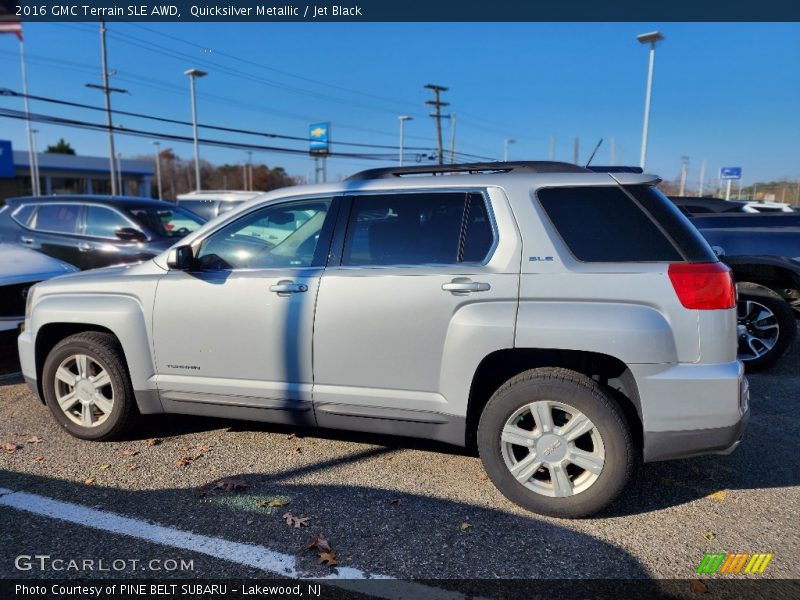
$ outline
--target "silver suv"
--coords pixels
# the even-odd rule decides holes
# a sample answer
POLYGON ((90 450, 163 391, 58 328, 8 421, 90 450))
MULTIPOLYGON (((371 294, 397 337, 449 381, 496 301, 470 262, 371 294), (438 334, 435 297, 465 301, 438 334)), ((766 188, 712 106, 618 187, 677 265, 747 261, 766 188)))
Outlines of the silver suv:
POLYGON ((144 264, 85 272, 38 284, 29 293, 25 329, 18 341, 23 375, 60 424, 78 438, 102 441, 118 435, 141 414, 183 413, 412 436, 477 447, 489 477, 508 498, 531 511, 562 517, 586 516, 603 508, 622 491, 637 460, 652 461, 734 450, 749 416, 747 383, 737 358, 735 292, 731 274, 687 220, 655 187, 657 177, 629 172, 598 172, 565 163, 527 162, 368 170, 337 184, 283 189, 251 200, 193 233, 170 250, 144 264))

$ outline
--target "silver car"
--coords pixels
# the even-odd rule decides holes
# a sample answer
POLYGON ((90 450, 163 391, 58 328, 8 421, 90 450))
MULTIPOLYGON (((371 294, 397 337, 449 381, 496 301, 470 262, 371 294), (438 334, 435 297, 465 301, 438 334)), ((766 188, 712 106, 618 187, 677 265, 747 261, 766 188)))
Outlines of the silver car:
POLYGON ((15 244, 0 243, 0 332, 12 331, 17 329, 24 321, 24 309, 27 295, 31 286, 41 281, 79 270, 75 267, 59 260, 15 244))
POLYGON ((601 510, 622 491, 637 460, 654 461, 705 453, 729 453, 738 445, 749 415, 747 382, 737 357, 735 291, 730 273, 688 221, 655 187, 656 176, 625 172, 596 172, 565 163, 527 162, 368 170, 337 184, 281 189, 246 203, 196 231, 167 252, 141 265, 87 272, 38 285, 29 297, 25 332, 18 338, 22 372, 31 387, 71 435, 97 441, 120 435, 140 414, 185 413, 421 437, 477 448, 489 477, 507 497, 531 511, 563 517, 584 516, 601 510))

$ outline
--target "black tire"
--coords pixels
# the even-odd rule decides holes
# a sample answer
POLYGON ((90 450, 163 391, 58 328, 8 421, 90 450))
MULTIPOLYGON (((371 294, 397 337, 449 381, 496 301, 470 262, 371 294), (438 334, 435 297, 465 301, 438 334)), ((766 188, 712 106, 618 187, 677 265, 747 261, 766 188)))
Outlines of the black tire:
POLYGON ((614 399, 593 380, 581 374, 562 368, 536 368, 515 376, 498 389, 488 402, 481 416, 478 432, 478 449, 487 474, 500 491, 510 500, 530 511, 555 517, 572 518, 584 517, 599 512, 619 495, 629 480, 636 458, 633 440, 623 412, 614 399), (549 400, 567 405, 583 413, 594 425, 602 440, 605 452, 605 460, 600 473, 588 488, 566 497, 551 497, 537 492, 520 483, 512 474, 503 457, 500 435, 508 419, 525 405, 542 400, 549 400))
MULTIPOLYGON (((743 362, 748 372, 757 372, 768 368, 775 364, 787 350, 795 338, 797 331, 797 325, 793 309, 780 295, 768 288, 760 285, 748 282, 737 283, 738 298, 737 307, 737 320, 739 327, 738 339, 739 345, 738 356, 743 362), (778 337, 771 349, 758 356, 747 345, 747 333, 760 333, 753 329, 753 321, 747 319, 753 315, 753 309, 748 314, 747 307, 749 301, 751 308, 761 305, 771 312, 774 317, 764 322, 777 326, 778 337), (748 331, 743 333, 742 326, 748 331)), ((756 348, 763 348, 756 342, 756 348)))
POLYGON ((81 439, 96 441, 106 441, 116 439, 135 424, 139 414, 122 349, 118 341, 113 335, 101 332, 84 332, 67 337, 57 344, 50 352, 45 361, 42 374, 42 387, 46 403, 56 420, 60 424, 72 435, 81 439), (59 405, 56 394, 57 379, 56 372, 61 362, 76 354, 83 354, 100 364, 109 375, 114 396, 112 408, 106 419, 100 424, 90 427, 78 425, 63 412, 59 405))

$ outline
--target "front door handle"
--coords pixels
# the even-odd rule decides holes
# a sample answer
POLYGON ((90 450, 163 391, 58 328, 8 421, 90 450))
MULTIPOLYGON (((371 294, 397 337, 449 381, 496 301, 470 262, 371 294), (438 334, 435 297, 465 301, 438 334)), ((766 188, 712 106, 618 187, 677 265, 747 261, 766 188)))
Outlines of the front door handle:
POLYGON ((449 283, 442 284, 442 290, 457 294, 463 294, 482 291, 488 291, 491 287, 489 283, 481 282, 474 282, 468 278, 455 278, 449 283))
POLYGON ((26 244, 33 244, 35 240, 34 239, 34 238, 26 236, 23 236, 20 238, 21 242, 22 242, 26 244))
POLYGON ((287 295, 295 293, 302 293, 307 291, 308 289, 307 285, 303 284, 297 284, 290 280, 282 280, 275 284, 270 286, 269 290, 278 294, 279 295, 287 295))
POLYGON ((92 244, 85 242, 81 242, 83 243, 79 243, 77 247, 79 251, 84 252, 88 252, 92 250, 94 248, 92 244))

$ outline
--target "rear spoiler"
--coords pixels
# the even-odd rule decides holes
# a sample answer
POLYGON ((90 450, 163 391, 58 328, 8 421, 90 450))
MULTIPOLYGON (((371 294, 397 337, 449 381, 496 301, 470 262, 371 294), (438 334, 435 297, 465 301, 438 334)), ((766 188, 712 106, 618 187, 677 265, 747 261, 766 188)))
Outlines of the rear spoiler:
POLYGON ((628 173, 641 174, 645 171, 640 167, 632 166, 590 166, 585 167, 591 171, 601 173, 628 173))

